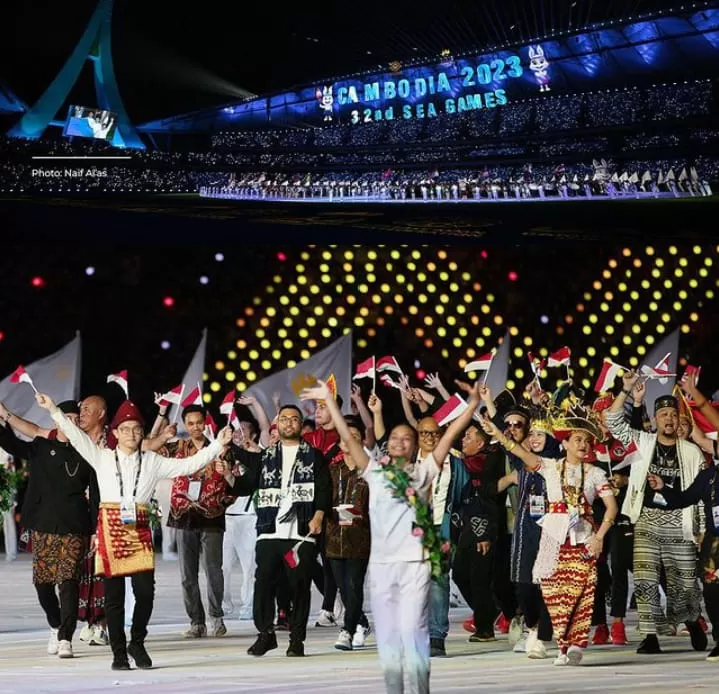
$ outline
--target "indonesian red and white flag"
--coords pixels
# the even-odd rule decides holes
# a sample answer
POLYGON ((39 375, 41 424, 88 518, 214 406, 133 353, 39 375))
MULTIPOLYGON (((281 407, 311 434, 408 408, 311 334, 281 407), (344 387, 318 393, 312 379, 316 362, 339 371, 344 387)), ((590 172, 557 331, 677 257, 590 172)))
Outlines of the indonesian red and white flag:
POLYGON ((303 539, 299 541, 289 550, 284 554, 284 559, 288 566, 292 569, 297 567, 300 562, 299 549, 302 543, 309 539, 310 535, 306 535, 303 539))
MULTIPOLYGON (((696 426, 709 438, 714 439, 718 439, 718 433, 716 429, 702 412, 700 408, 697 408, 693 401, 688 401, 692 409, 692 413, 696 426)), ((719 410, 719 402, 711 402, 710 404, 715 410, 719 410)))
POLYGON ((618 471, 628 467, 641 458, 639 450, 635 442, 631 441, 625 448, 626 455, 622 461, 618 463, 613 467, 613 471, 618 471))
POLYGON ((190 391, 190 392, 181 402, 182 409, 191 405, 202 405, 202 395, 201 390, 199 384, 190 391))
POLYGON ((383 374, 380 376, 380 380, 385 386, 390 388, 401 389, 400 384, 392 379, 388 374, 383 374))
POLYGON ((385 356, 377 360, 376 364, 376 368, 377 372, 382 372, 389 371, 397 373, 401 375, 403 372, 396 359, 394 356, 385 356))
POLYGON ((475 371, 486 371, 490 369, 495 352, 492 351, 467 364, 464 368, 464 373, 469 373, 475 371))
POLYGON ((183 385, 181 384, 171 390, 161 396, 161 404, 174 404, 178 405, 181 403, 183 394, 183 385))
POLYGON ((107 383, 115 383, 120 386, 123 390, 127 399, 129 400, 128 379, 128 374, 127 370, 123 370, 118 373, 108 375, 107 379, 107 383))
POLYGON ((229 424, 234 431, 240 428, 240 421, 236 412, 233 408, 229 416, 229 424))
POLYGON ((550 367, 569 366, 571 359, 571 352, 570 348, 566 346, 548 356, 548 366, 550 367))
POLYGON ((208 412, 206 416, 204 432, 205 436, 212 441, 214 441, 217 435, 218 427, 211 414, 208 412))
POLYGON ((10 382, 16 384, 23 382, 27 383, 37 392, 33 382, 30 376, 23 366, 21 365, 10 375, 10 382))
POLYGON ((361 378, 374 378, 376 370, 375 357, 373 356, 359 363, 356 368, 356 372, 352 379, 354 380, 361 378))
POLYGON ((461 396, 455 393, 432 415, 439 426, 444 426, 460 416, 468 407, 468 404, 463 400, 461 396))
POLYGON ((611 389, 618 374, 623 368, 610 360, 605 359, 603 362, 602 368, 595 384, 594 389, 597 393, 607 392, 611 389))
POLYGON ((235 392, 230 390, 225 396, 219 408, 220 413, 226 416, 229 416, 233 409, 235 400, 235 392))
POLYGON ((536 378, 540 377, 542 369, 546 368, 546 361, 531 352, 528 352, 527 355, 530 365, 532 372, 536 378))
POLYGON ((670 361, 671 353, 667 353, 653 368, 648 366, 644 365, 641 370, 644 375, 651 379, 658 379, 662 383, 666 383, 670 377, 677 375, 670 372, 670 361))

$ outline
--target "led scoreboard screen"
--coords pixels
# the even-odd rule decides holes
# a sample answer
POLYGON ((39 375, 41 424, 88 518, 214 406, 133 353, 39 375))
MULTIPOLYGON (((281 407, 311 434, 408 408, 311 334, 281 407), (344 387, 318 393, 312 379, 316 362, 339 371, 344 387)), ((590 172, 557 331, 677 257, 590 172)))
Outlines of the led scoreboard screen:
POLYGON ((351 80, 317 86, 316 97, 323 122, 328 124, 333 122, 357 124, 384 121, 434 118, 440 115, 498 108, 508 103, 512 95, 514 85, 520 80, 530 80, 540 92, 551 91, 551 67, 542 45, 536 45, 517 52, 470 60, 448 58, 438 65, 404 68, 397 64, 395 71, 361 80, 351 80))

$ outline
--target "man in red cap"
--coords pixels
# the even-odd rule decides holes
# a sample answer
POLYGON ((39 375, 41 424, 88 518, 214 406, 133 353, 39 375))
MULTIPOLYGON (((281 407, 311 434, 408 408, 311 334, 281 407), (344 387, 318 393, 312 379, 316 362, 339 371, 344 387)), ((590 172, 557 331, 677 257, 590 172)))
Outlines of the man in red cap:
POLYGON ((118 442, 115 450, 100 448, 62 412, 48 395, 39 392, 35 397, 39 406, 49 411, 53 419, 75 449, 96 470, 100 495, 100 507, 97 526, 98 546, 96 558, 96 571, 105 577, 105 609, 113 657, 112 670, 130 670, 128 656, 132 657, 138 668, 147 669, 152 667, 152 662, 144 646, 148 623, 153 609, 154 593, 154 556, 149 519, 149 503, 158 480, 191 474, 201 469, 218 456, 231 439, 231 430, 227 426, 219 433, 216 440, 193 456, 180 460, 168 458, 141 449, 144 426, 144 420, 137 406, 129 400, 120 405, 110 427, 118 442), (135 600, 130 645, 126 643, 124 605, 126 575, 131 577, 135 600))

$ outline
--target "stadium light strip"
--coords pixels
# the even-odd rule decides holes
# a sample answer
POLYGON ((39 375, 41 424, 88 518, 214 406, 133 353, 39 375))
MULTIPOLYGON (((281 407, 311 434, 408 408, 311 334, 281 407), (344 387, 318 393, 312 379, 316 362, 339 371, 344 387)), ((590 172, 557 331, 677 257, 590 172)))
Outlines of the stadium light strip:
POLYGON ((62 160, 76 160, 81 159, 106 160, 131 159, 131 156, 86 156, 32 156, 32 159, 37 160, 57 159, 62 160))

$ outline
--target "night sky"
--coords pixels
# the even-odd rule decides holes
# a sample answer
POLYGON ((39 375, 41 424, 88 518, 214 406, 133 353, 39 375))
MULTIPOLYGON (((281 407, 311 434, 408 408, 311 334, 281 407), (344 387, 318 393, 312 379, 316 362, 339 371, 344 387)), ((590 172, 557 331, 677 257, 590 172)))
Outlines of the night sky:
MULTIPOLYGON (((361 3, 332 3, 310 0, 301 3, 204 1, 200 3, 116 0, 113 21, 113 57, 121 93, 131 119, 136 123, 230 101, 245 93, 262 93, 411 58, 436 55, 445 48, 457 51, 511 41, 522 42, 547 32, 585 26, 588 22, 629 16, 679 4, 670 0, 457 0, 430 3, 426 0, 365 0, 361 3)), ((46 0, 18 0, 3 8, 3 40, 0 44, 0 79, 26 102, 33 102, 52 81, 79 39, 95 7, 96 0, 53 2, 46 0)), ((73 91, 71 102, 94 106, 95 99, 89 63, 73 91)))

